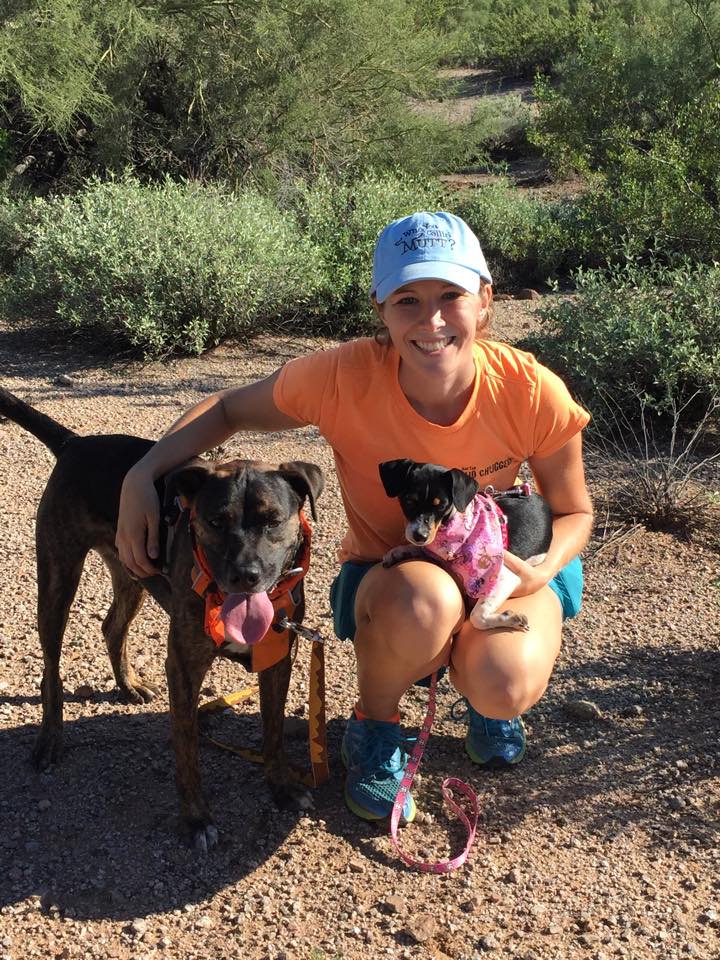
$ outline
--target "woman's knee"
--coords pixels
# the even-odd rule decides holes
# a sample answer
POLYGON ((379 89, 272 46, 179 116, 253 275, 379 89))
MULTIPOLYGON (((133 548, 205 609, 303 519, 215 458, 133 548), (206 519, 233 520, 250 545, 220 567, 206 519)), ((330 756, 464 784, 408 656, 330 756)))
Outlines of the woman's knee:
POLYGON ((478 712, 495 719, 509 720, 522 714, 537 702, 547 689, 548 679, 529 674, 460 677, 451 667, 451 678, 454 685, 478 712))
POLYGON ((451 678, 454 685, 479 712, 497 719, 510 719, 524 712, 541 698, 547 687, 557 652, 550 643, 526 634, 483 635, 475 630, 470 636, 467 631, 462 631, 452 650, 451 659, 451 678))
POLYGON ((400 624, 411 624, 414 630, 433 633, 447 628, 456 629, 462 622, 464 611, 461 595, 454 581, 442 569, 432 564, 415 562, 384 570, 380 568, 371 572, 360 585, 356 600, 356 619, 358 623, 371 623, 393 628, 400 624))

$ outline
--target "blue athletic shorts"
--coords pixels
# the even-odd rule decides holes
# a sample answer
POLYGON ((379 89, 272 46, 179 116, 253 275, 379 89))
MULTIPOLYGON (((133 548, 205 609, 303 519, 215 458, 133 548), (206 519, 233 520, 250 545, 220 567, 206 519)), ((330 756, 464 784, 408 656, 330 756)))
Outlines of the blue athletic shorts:
MULTIPOLYGON (((330 602, 333 613, 335 633, 339 639, 353 640, 356 628, 354 610, 355 598, 358 587, 365 574, 375 563, 347 561, 342 566, 330 589, 330 602)), ((583 590, 583 570, 580 558, 575 556, 548 584, 558 597, 562 606, 563 620, 575 617, 580 610, 583 590)))

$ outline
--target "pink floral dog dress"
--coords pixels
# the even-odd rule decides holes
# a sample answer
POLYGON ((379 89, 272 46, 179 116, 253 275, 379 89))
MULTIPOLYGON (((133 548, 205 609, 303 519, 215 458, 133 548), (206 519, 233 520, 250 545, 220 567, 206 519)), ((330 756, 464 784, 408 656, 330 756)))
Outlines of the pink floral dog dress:
POLYGON ((483 493, 478 493, 463 512, 456 511, 447 523, 440 525, 432 543, 425 544, 423 549, 449 565, 451 570, 460 577, 468 597, 475 599, 492 595, 503 567, 503 553, 507 544, 507 520, 493 498, 483 493))

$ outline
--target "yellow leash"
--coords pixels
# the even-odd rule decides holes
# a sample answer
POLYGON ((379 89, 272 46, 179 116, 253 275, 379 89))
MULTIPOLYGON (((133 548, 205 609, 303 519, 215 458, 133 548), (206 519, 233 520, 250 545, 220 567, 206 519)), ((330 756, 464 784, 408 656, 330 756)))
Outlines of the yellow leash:
MULTIPOLYGON (((311 765, 311 773, 290 770, 291 777, 311 787, 316 787, 329 779, 329 770, 327 748, 324 643, 317 632, 313 632, 286 621, 287 625, 296 632, 312 638, 312 643, 309 684, 309 749, 311 765)), ((259 692, 259 685, 253 684, 199 705, 199 712, 214 713, 230 708, 259 692)), ((251 762, 262 764, 264 760, 262 754, 248 748, 236 747, 206 735, 207 740, 216 746, 234 753, 251 762)))

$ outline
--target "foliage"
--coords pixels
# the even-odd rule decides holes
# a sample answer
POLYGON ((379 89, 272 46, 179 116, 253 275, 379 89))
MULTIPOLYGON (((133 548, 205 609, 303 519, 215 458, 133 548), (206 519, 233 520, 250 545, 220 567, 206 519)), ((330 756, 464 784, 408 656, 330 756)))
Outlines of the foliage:
POLYGON ((43 202, 24 195, 12 197, 0 194, 0 274, 12 272, 18 258, 31 240, 38 221, 42 216, 43 202))
POLYGON ((311 183, 298 182, 289 203, 298 219, 302 233, 314 247, 321 262, 324 282, 318 298, 318 312, 336 335, 344 329, 367 330, 373 322, 368 303, 374 245, 380 230, 391 221, 420 209, 437 209, 443 207, 442 191, 439 182, 388 174, 369 174, 359 179, 347 179, 339 182, 324 173, 311 183))
POLYGON ((544 331, 527 340, 526 346, 566 379, 601 425, 605 414, 602 396, 612 396, 617 411, 629 419, 637 415, 638 399, 650 410, 666 416, 679 407, 685 407, 686 422, 690 424, 700 409, 706 409, 720 391, 720 326, 717 322, 717 304, 720 293, 720 266, 686 265, 670 268, 654 264, 643 266, 632 262, 606 270, 579 271, 576 276, 577 295, 565 298, 543 311, 544 331))
POLYGON ((61 178, 65 185, 93 172, 122 171, 130 164, 141 177, 224 177, 235 182, 251 177, 270 184, 326 167, 336 170, 376 166, 426 170, 429 164, 449 165, 458 145, 458 132, 437 119, 431 123, 408 110, 408 98, 421 96, 435 85, 434 68, 446 45, 437 25, 450 4, 415 0, 387 0, 381 13, 371 0, 299 0, 289 6, 280 0, 217 3, 210 0, 120 0, 110 5, 83 0, 46 0, 34 6, 23 0, 8 0, 9 13, 0 26, 0 90, 17 155, 35 151, 34 179, 61 178))
POLYGON ((502 179, 497 183, 479 188, 457 199, 456 212, 466 220, 479 237, 492 272, 495 289, 520 284, 543 283, 561 271, 566 271, 579 264, 575 258, 580 254, 573 241, 576 227, 573 203, 568 201, 548 202, 529 196, 502 179))
POLYGON ((558 169, 603 170, 615 163, 618 153, 630 148, 645 149, 653 134, 672 124, 678 113, 720 72, 720 2, 713 0, 630 0, 602 4, 593 28, 584 32, 562 60, 554 64, 554 81, 542 76, 535 87, 541 110, 533 138, 558 169))
POLYGON ((533 77, 537 71, 548 72, 573 47, 588 25, 592 6, 588 0, 468 0, 458 18, 453 37, 456 49, 455 61, 469 65, 493 66, 516 77, 533 77))
POLYGON ((373 326, 368 297, 373 249, 378 233, 387 222, 421 208, 436 209, 444 205, 439 182, 379 173, 338 181, 324 173, 311 184, 300 180, 285 190, 279 201, 249 188, 232 193, 194 183, 143 185, 131 177, 109 182, 94 181, 72 197, 0 203, 0 255, 14 271, 5 289, 3 307, 11 316, 48 315, 71 328, 93 329, 120 337, 149 355, 172 351, 199 352, 226 337, 254 333, 264 327, 302 318, 303 328, 335 334, 368 331, 373 326))
POLYGON ((42 212, 27 249, 18 261, 12 283, 5 285, 5 308, 11 318, 50 311, 69 328, 94 329, 122 339, 149 354, 161 354, 174 349, 198 353, 227 336, 236 335, 295 316, 312 299, 321 282, 320 265, 311 245, 301 236, 292 220, 282 216, 273 203, 250 189, 241 194, 227 194, 218 189, 169 182, 146 188, 129 178, 121 182, 93 182, 78 195, 42 202, 42 212))
POLYGON ((626 146, 613 156, 596 186, 583 200, 577 215, 588 225, 595 224, 595 251, 611 260, 621 252, 623 256, 638 257, 648 250, 656 257, 671 261, 679 255, 689 255, 709 262, 720 258, 720 86, 714 82, 696 98, 680 110, 668 126, 652 135, 647 146, 626 146))
POLYGON ((631 418, 609 398, 603 398, 605 433, 594 431, 585 451, 586 460, 598 474, 609 472, 609 484, 612 496, 607 508, 624 520, 642 523, 651 529, 688 531, 698 526, 698 517, 706 516, 711 500, 706 480, 717 475, 720 454, 715 443, 713 453, 703 453, 703 448, 718 425, 720 397, 710 399, 706 408, 699 410, 693 427, 687 428, 684 413, 696 398, 691 396, 684 406, 679 406, 672 398, 666 422, 669 429, 661 429, 662 440, 656 434, 657 417, 639 398, 631 418))

